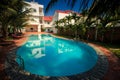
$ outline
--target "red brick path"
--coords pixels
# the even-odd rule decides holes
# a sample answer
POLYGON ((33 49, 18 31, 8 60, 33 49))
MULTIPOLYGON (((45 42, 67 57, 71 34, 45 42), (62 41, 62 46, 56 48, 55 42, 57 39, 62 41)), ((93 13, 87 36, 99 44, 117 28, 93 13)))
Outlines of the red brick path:
POLYGON ((94 44, 90 43, 100 49, 102 52, 105 52, 103 53, 107 56, 109 64, 108 72, 106 74, 103 80, 120 80, 120 59, 117 57, 107 49, 101 46, 94 44))

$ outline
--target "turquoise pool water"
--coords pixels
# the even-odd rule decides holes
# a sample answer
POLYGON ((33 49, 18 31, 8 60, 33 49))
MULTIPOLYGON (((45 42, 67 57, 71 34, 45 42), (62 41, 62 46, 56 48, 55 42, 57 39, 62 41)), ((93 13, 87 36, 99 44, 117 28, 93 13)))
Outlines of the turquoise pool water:
MULTIPOLYGON (((67 40, 59 38, 54 37, 48 34, 41 34, 37 35, 31 35, 26 43, 17 50, 17 55, 21 56, 24 60, 25 70, 31 72, 33 74, 35 74, 45 76, 68 76, 73 75, 80 74, 89 70, 93 68, 95 65, 97 61, 98 57, 94 49, 87 45, 87 44, 80 42, 73 41, 71 40, 67 40)), ((17 62, 19 63, 18 59, 17 62)))

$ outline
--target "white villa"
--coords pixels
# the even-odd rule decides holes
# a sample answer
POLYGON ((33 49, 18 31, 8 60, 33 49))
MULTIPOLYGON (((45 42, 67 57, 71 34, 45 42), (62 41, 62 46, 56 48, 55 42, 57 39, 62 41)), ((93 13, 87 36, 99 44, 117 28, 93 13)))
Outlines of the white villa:
POLYGON ((56 10, 53 16, 44 16, 44 11, 43 13, 44 6, 39 4, 36 2, 32 2, 34 1, 30 2, 25 2, 27 3, 31 6, 26 7, 29 9, 32 9, 32 12, 30 13, 31 17, 29 19, 28 24, 25 28, 26 32, 41 32, 42 30, 46 32, 50 32, 57 33, 57 29, 55 27, 55 23, 54 25, 55 21, 57 21, 66 17, 66 16, 73 15, 71 14, 76 12, 69 10, 62 11, 60 10, 56 10))
POLYGON ((59 10, 56 10, 53 17, 53 22, 56 21, 60 20, 61 19, 65 18, 65 17, 70 15, 72 11, 70 10, 63 11, 59 10))
POLYGON ((44 14, 43 10, 44 6, 39 4, 36 2, 25 2, 27 3, 31 6, 26 7, 29 9, 32 9, 32 12, 30 13, 31 17, 29 18, 28 25, 26 27, 26 31, 29 32, 41 32, 41 27, 43 27, 43 20, 44 14))
MULTIPOLYGON (((53 16, 53 19, 51 25, 52 23, 53 29, 53 33, 57 33, 57 29, 55 27, 54 22, 64 18, 67 16, 69 16, 73 14, 71 13, 76 13, 77 15, 81 15, 73 11, 69 10, 62 11, 60 10, 56 10, 53 16)), ((74 24, 74 21, 71 22, 74 24)))
POLYGON ((44 16, 44 28, 46 32, 50 32, 57 33, 57 29, 55 27, 55 23, 54 25, 55 21, 57 21, 66 17, 67 16, 72 15, 73 11, 69 10, 64 11, 58 10, 56 10, 52 18, 52 16, 44 16))
POLYGON ((51 16, 44 16, 44 28, 45 32, 53 32, 53 28, 52 25, 53 27, 52 22, 53 17, 51 16))

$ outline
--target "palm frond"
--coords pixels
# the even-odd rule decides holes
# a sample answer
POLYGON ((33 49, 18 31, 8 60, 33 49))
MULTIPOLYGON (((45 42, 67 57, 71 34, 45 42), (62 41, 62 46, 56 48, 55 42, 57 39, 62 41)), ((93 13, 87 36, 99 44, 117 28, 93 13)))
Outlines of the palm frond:
POLYGON ((114 16, 116 13, 117 11, 117 14, 120 14, 120 1, 118 0, 113 0, 115 1, 111 0, 94 0, 94 2, 91 7, 89 11, 90 12, 89 17, 96 16, 102 16, 106 15, 104 16, 109 15, 114 16))
POLYGON ((45 13, 47 13, 50 9, 51 8, 55 5, 56 2, 57 4, 58 0, 50 0, 50 1, 47 6, 45 10, 45 13))

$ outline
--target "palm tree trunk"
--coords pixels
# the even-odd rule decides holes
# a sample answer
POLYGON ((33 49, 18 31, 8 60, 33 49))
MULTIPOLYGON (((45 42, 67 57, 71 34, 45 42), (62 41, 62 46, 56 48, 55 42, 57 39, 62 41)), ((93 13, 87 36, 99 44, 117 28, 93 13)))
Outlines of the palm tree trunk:
POLYGON ((102 40, 101 40, 103 43, 104 39, 104 34, 102 34, 102 40))
POLYGON ((15 30, 17 30, 15 26, 13 29, 13 33, 16 34, 17 31, 15 30))
POLYGON ((97 41, 98 29, 96 26, 95 33, 95 41, 97 41))
POLYGON ((75 38, 77 41, 78 37, 78 32, 76 28, 75 33, 75 38))
POLYGON ((75 37, 77 40, 77 29, 75 33, 75 37))
POLYGON ((2 27, 2 34, 4 39, 7 39, 8 37, 8 31, 7 27, 2 27))
POLYGON ((20 33, 22 33, 22 29, 20 29, 20 33))
POLYGON ((112 30, 110 42, 111 44, 113 41, 113 40, 114 28, 112 30))

